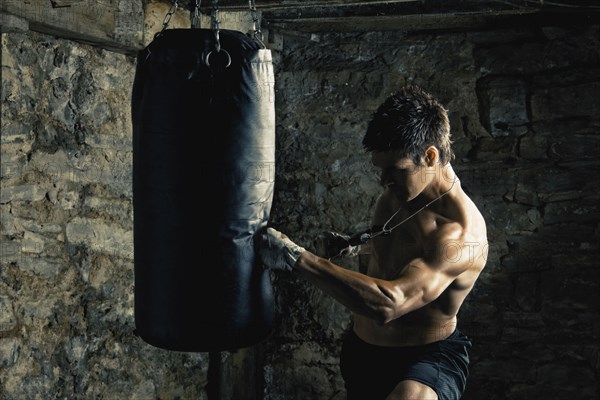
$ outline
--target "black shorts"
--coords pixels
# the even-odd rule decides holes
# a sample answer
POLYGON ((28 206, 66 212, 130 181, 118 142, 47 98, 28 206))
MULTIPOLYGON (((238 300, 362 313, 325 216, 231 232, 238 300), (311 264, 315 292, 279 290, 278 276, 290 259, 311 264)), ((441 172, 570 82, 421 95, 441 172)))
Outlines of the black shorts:
POLYGON ((420 346, 392 347, 371 345, 362 340, 351 330, 344 340, 341 351, 340 366, 345 383, 348 400, 384 400, 401 380, 415 380, 430 387, 437 393, 439 400, 456 400, 460 399, 465 389, 468 372, 469 359, 468 352, 471 347, 471 340, 456 329, 447 339, 420 346))

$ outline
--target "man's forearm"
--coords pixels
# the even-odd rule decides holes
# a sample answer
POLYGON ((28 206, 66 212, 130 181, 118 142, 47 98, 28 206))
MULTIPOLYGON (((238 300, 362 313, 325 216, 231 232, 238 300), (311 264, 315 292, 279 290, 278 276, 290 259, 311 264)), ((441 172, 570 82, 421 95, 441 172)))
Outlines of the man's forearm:
POLYGON ((385 286, 381 280, 372 278, 360 273, 342 268, 325 259, 321 258, 310 252, 305 251, 300 256, 296 263, 294 270, 357 314, 361 314, 374 319, 382 323, 388 322, 393 314, 397 300, 394 296, 385 286))

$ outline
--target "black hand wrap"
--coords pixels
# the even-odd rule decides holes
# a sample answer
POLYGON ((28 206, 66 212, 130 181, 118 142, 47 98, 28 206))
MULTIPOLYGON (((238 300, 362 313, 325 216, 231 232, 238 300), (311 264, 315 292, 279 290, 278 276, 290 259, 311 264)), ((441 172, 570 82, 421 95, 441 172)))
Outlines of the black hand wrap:
POLYGON ((361 243, 360 234, 358 237, 345 235, 330 231, 322 232, 315 242, 316 251, 319 256, 330 259, 336 257, 353 257, 359 254, 362 242, 361 243))

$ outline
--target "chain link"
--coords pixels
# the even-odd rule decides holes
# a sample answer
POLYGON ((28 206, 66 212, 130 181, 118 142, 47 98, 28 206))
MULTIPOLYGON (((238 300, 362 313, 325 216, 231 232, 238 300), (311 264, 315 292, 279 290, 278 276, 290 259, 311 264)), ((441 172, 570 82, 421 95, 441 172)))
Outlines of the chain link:
POLYGON ((163 26, 161 30, 157 35, 161 34, 167 29, 171 19, 173 15, 176 11, 178 7, 178 0, 173 0, 173 4, 170 8, 163 21, 163 26))
POLYGON ((193 11, 191 11, 191 28, 198 29, 201 27, 200 20, 200 12, 201 0, 195 0, 195 5, 193 11))
POLYGON ((263 40, 263 35, 260 26, 261 25, 259 15, 256 8, 255 0, 249 0, 249 5, 252 18, 253 22, 253 33, 254 37, 262 42, 263 40))
POLYGON ((213 8, 212 7, 211 22, 211 29, 213 30, 215 39, 215 49, 217 53, 221 50, 220 42, 219 29, 219 25, 221 21, 219 19, 219 15, 218 0, 212 0, 212 4, 213 8))

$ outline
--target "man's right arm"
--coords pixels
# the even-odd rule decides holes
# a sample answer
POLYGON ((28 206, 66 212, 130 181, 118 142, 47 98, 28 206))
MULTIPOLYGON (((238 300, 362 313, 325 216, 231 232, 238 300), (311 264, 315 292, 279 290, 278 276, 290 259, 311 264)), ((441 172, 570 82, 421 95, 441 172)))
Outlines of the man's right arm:
POLYGON ((259 253, 265 267, 270 269, 294 271, 300 274, 347 307, 352 311, 366 316, 383 323, 387 321, 393 312, 395 303, 385 281, 373 278, 358 272, 348 270, 312 253, 297 245, 284 234, 272 228, 268 228, 259 236, 259 253))
POLYGON ((452 242, 453 246, 441 247, 447 250, 446 252, 427 251, 428 258, 419 257, 407 263, 401 275, 393 280, 378 279, 355 271, 345 269, 298 246, 282 233, 271 228, 268 235, 275 246, 262 246, 261 257, 277 267, 278 259, 282 261, 278 265, 283 265, 287 261, 286 268, 300 274, 355 313, 364 315, 382 324, 389 322, 434 301, 454 280, 454 279, 472 265, 468 258, 460 256, 470 250, 464 244, 462 227, 458 224, 446 224, 431 234, 427 244, 428 249, 438 249, 443 245, 452 242), (278 252, 287 257, 276 256, 278 252), (459 262, 448 262, 448 260, 459 260, 459 262), (286 256, 294 253, 292 259, 286 256))
POLYGON ((299 274, 344 305, 353 312, 370 318, 382 324, 390 320, 389 316, 393 313, 395 304, 392 292, 388 288, 386 282, 380 279, 373 278, 361 273, 341 267, 306 250, 301 254, 296 263, 293 270, 299 274))

